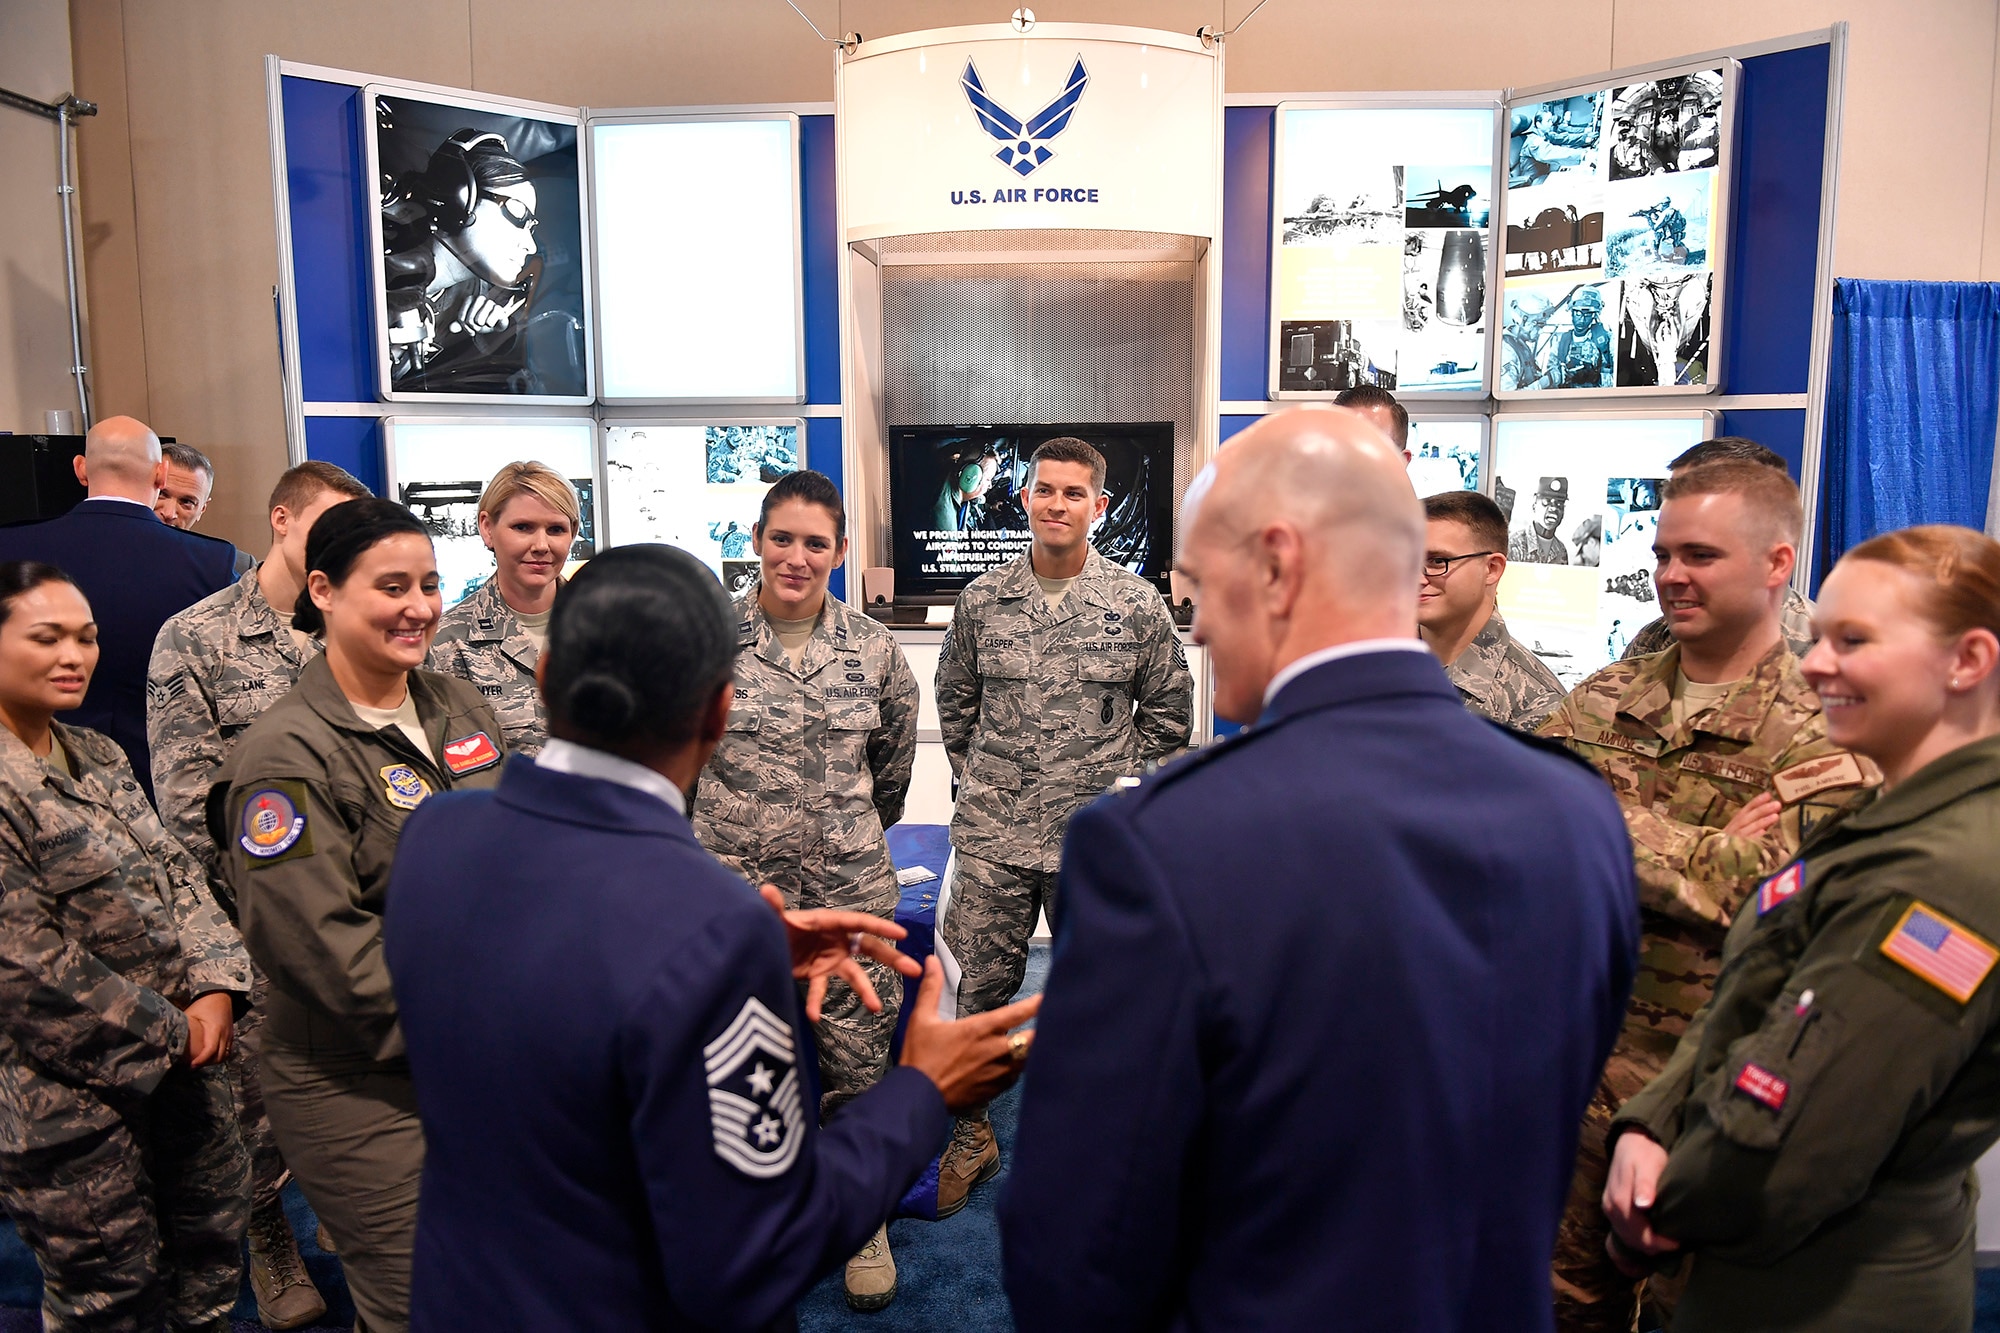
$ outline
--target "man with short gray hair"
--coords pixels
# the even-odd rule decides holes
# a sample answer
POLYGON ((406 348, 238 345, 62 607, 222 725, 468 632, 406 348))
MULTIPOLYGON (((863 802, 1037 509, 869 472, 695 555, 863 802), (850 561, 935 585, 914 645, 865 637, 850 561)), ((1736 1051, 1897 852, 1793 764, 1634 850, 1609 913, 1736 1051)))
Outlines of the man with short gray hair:
POLYGON ((1426 525, 1397 451, 1358 414, 1338 409, 1277 413, 1233 439, 1188 489, 1177 570, 1198 585, 1195 637, 1210 649, 1218 714, 1254 726, 1098 800, 1073 818, 1062 867, 1063 908, 1001 1219, 1006 1287, 1019 1326, 1033 1329, 1356 1327, 1414 1333, 1548 1327, 1548 1266, 1583 1109, 1623 1012, 1638 937, 1629 848, 1615 800, 1595 774, 1555 748, 1472 717, 1415 631, 1426 525))

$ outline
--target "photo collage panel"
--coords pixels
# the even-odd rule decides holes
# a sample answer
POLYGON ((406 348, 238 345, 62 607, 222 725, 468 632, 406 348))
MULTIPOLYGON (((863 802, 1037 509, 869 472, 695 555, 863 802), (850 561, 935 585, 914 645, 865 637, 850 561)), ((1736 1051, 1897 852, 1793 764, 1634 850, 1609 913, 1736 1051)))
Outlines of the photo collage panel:
POLYGON ((1282 112, 1283 169, 1277 192, 1280 212, 1274 306, 1279 323, 1278 390, 1335 393, 1364 383, 1406 393, 1483 393, 1489 294, 1487 288, 1496 189, 1492 164, 1495 114, 1491 109, 1361 108, 1296 108, 1282 112))
POLYGON ((777 480, 801 467, 799 429, 796 424, 656 424, 610 427, 606 433, 606 488, 607 536, 611 544, 658 542, 680 547, 704 561, 733 597, 754 585, 761 564, 752 547, 753 528, 760 517, 764 495, 777 480))
POLYGON ((1722 128, 1728 122, 1724 66, 1509 107, 1497 390, 1503 393, 1706 387, 1713 381, 1712 303, 1716 296, 1716 255, 1724 197, 1722 128))

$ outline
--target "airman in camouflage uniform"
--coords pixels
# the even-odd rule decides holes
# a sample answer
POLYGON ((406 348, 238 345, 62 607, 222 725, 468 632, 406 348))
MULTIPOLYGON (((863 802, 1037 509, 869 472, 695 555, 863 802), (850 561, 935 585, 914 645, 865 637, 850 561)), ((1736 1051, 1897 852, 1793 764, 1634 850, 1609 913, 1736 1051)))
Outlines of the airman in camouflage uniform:
POLYGON ((541 651, 503 598, 496 574, 443 615, 426 665, 428 669, 467 680, 477 688, 499 720, 507 752, 534 755, 547 740, 546 713, 534 680, 541 651))
MULTIPOLYGON (((1802 658, 1816 640, 1812 624, 1813 603, 1794 588, 1787 587, 1780 615, 1782 635, 1793 654, 1802 658)), ((1660 652, 1673 645, 1674 640, 1666 618, 1662 616, 1648 623, 1635 634, 1621 655, 1624 660, 1630 660, 1660 652)))
POLYGON ((1511 636, 1499 611, 1494 609, 1479 632, 1445 671, 1469 709, 1490 719, 1526 731, 1535 730, 1561 702, 1565 693, 1559 679, 1534 653, 1511 636))
MULTIPOLYGON (((319 640, 307 638, 304 648, 263 593, 257 565, 234 584, 170 618, 156 637, 148 672, 147 731, 161 820, 171 834, 204 865, 214 897, 233 914, 234 896, 204 816, 207 793, 237 737, 267 709, 288 694, 307 659, 319 652, 319 640)), ((313 1288, 285 1219, 280 1193, 290 1175, 269 1124, 256 1061, 263 1019, 266 980, 253 966, 251 1004, 240 1016, 228 1061, 240 1131, 251 1169, 253 1280, 266 1321, 324 1314, 323 1302, 305 1290, 285 1296, 288 1288, 313 1288)))
POLYGON ((961 593, 941 653, 935 685, 940 729, 959 789, 950 833, 955 855, 954 880, 941 932, 962 972, 955 1001, 960 1015, 983 1012, 1008 1003, 1021 984, 1038 901, 1053 915, 1053 897, 1064 832, 1072 813, 1121 778, 1184 748, 1191 732, 1192 680, 1170 614, 1155 587, 1090 550, 1083 571, 1051 610, 1028 556, 978 577, 961 593))
POLYGON ((1675 723, 1673 703, 1681 649, 1608 665, 1573 691, 1539 731, 1563 741, 1602 771, 1621 801, 1634 848, 1642 925, 1641 955, 1628 1016, 1583 1124, 1578 1167, 1558 1238, 1555 1273, 1558 1326, 1564 1330, 1629 1330, 1637 1301, 1633 1282, 1613 1268, 1603 1248, 1609 1229, 1600 1205, 1607 1167, 1605 1140, 1613 1114, 1664 1068, 1689 1021, 1712 994, 1727 928, 1758 881, 1793 858, 1806 832, 1860 799, 1880 778, 1873 765, 1828 741, 1820 704, 1782 640, 1714 706, 1675 723), (1723 831, 1740 809, 1766 791, 1784 803, 1778 823, 1762 837, 1746 838, 1723 831))
POLYGON ((225 1333, 241 1280, 240 1245, 247 1219, 247 1168, 226 1080, 219 1067, 188 1068, 189 1024, 182 1009, 207 993, 228 992, 239 1009, 250 991, 250 965, 237 935, 209 894, 201 867, 162 827, 120 748, 103 735, 55 724, 70 772, 35 755, 10 731, 0 729, 0 1111, 0 1200, 44 1271, 43 1319, 47 1330, 209 1330, 225 1333))
MULTIPOLYGON (((740 622, 735 697, 723 739, 700 777, 693 805, 693 828, 704 847, 753 883, 777 885, 790 908, 836 908, 892 917, 900 894, 884 831, 901 818, 915 760, 919 684, 890 632, 829 596, 796 670, 759 602, 755 583, 735 600, 740 622)), ((814 1033, 819 1052, 824 1116, 885 1075, 903 987, 888 967, 865 963, 884 1008, 872 1015, 843 982, 830 983, 814 1033)))

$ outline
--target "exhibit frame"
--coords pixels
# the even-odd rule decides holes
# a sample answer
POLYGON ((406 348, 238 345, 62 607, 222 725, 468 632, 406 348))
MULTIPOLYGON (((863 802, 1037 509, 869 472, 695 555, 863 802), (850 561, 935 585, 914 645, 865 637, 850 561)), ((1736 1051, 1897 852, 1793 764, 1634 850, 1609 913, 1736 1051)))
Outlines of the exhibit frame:
MULTIPOLYGON (((795 392, 791 395, 745 396, 711 395, 670 397, 603 395, 603 329, 593 313, 589 332, 593 390, 600 394, 598 401, 614 407, 702 406, 732 404, 793 406, 807 402, 805 327, 803 200, 804 194, 801 115, 795 110, 765 108, 749 109, 621 108, 600 113, 585 113, 579 133, 584 194, 588 203, 594 203, 597 151, 594 131, 597 126, 785 121, 789 126, 793 373, 795 392)), ((600 278, 594 207, 587 220, 592 234, 586 257, 588 280, 586 286, 596 309, 600 278)))
POLYGON ((1494 442, 1494 417, 1491 413, 1472 411, 1453 412, 1440 410, 1425 410, 1421 408, 1410 412, 1410 421, 1413 428, 1423 424, 1477 423, 1479 430, 1479 485, 1473 488, 1482 494, 1489 494, 1494 442))
POLYGON ((485 405, 592 406, 596 401, 596 360, 589 349, 594 345, 592 222, 585 120, 583 109, 474 92, 443 89, 434 85, 373 79, 359 86, 358 112, 362 123, 357 127, 364 157, 370 283, 369 298, 377 398, 383 402, 485 405), (393 389, 387 313, 380 156, 376 130, 377 100, 383 96, 498 115, 527 117, 574 126, 577 136, 578 235, 582 313, 586 351, 584 359, 585 391, 580 395, 530 395, 409 391, 393 389))
MULTIPOLYGON (((399 429, 411 426, 424 427, 445 426, 476 427, 503 431, 525 427, 590 428, 589 442, 590 474, 594 489, 593 504, 595 550, 605 550, 605 522, 603 445, 594 417, 584 414, 548 415, 405 412, 386 414, 379 418, 382 440, 384 497, 402 506, 399 494, 403 478, 399 477, 397 463, 399 429)), ((490 474, 480 479, 482 486, 492 478, 490 474)))
MULTIPOLYGON (((1708 372, 1704 385, 1616 385, 1617 366, 1613 364, 1612 385, 1561 389, 1504 389, 1496 367, 1490 382, 1493 397, 1501 402, 1618 401, 1665 396, 1687 398, 1721 394, 1726 389, 1719 377, 1726 343, 1730 237, 1733 226, 1741 60, 1733 53, 1712 53, 1629 70, 1607 71, 1580 79, 1508 91, 1500 115, 1501 147, 1495 174, 1504 172, 1512 113, 1518 107, 1601 92, 1607 100, 1603 132, 1608 134, 1613 89, 1719 68, 1722 80, 1714 186, 1710 194, 1709 319, 1708 372)), ((1497 360, 1505 333, 1504 316, 1506 307, 1505 236, 1517 187, 1505 183, 1501 188, 1500 257, 1501 274, 1491 360, 1497 360)), ((1601 241, 1608 248, 1590 280, 1587 269, 1578 270, 1577 285, 1623 281, 1605 273, 1609 242, 1601 241)), ((1608 182, 1609 168, 1600 162, 1600 188, 1608 182)), ((1599 158, 1609 152, 1600 139, 1599 158)))
MULTIPOLYGON (((809 470, 807 418, 803 416, 711 413, 699 416, 638 415, 601 417, 597 420, 596 451, 601 501, 599 534, 601 550, 625 543, 617 535, 613 519, 609 479, 610 432, 615 429, 664 429, 680 427, 743 426, 774 426, 795 428, 798 470, 809 470)), ((853 554, 853 523, 849 519, 849 555, 853 554)))
MULTIPOLYGON (((1695 404, 1683 406, 1662 404, 1656 411, 1639 408, 1586 410, 1504 411, 1495 414, 1491 421, 1486 452, 1489 470, 1482 478, 1481 493, 1494 498, 1495 475, 1500 461, 1502 427, 1510 422, 1525 425, 1550 424, 1566 425, 1594 422, 1631 422, 1689 421, 1699 424, 1693 444, 1713 437, 1721 425, 1723 414, 1719 408, 1695 404)), ((1508 623, 1511 630, 1518 618, 1523 634, 1532 637, 1533 627, 1539 623, 1535 618, 1509 615, 1508 623)), ((1516 485, 1517 505, 1528 492, 1516 485)), ((1509 513, 1510 538, 1515 526, 1513 518, 1509 513)), ((1510 572, 1517 562, 1510 560, 1510 572)))
POLYGON ((1400 402, 1471 405, 1490 399, 1495 385, 1493 359, 1498 346, 1497 332, 1504 235, 1504 150, 1506 129, 1505 90, 1475 90, 1462 92, 1357 94, 1328 98, 1296 98, 1280 100, 1273 105, 1270 261, 1267 283, 1269 314, 1266 393, 1271 401, 1330 401, 1337 391, 1282 389, 1280 262, 1284 236, 1285 116, 1293 111, 1487 111, 1493 115, 1493 137, 1489 148, 1492 209, 1486 229, 1486 310, 1480 383, 1478 389, 1395 389, 1400 402))

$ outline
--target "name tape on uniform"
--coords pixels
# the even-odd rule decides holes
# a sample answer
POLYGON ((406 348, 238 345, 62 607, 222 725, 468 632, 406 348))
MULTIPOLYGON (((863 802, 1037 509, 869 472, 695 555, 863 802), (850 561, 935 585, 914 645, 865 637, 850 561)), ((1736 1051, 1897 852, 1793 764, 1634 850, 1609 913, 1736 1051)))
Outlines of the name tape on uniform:
POLYGON ((1746 1063, 1735 1080, 1735 1088, 1773 1111, 1781 1110, 1788 1095, 1789 1087, 1788 1081, 1753 1063, 1746 1063))
POLYGON ((480 731, 463 738, 447 741, 443 748, 443 756, 446 767, 455 776, 477 771, 500 761, 501 754, 487 733, 480 731))
POLYGON ((1882 954, 1963 1004, 1969 1001, 2000 958, 2000 950, 1981 936, 1921 902, 1912 902, 1879 947, 1882 954))

